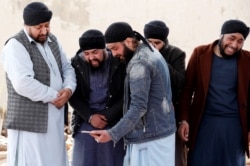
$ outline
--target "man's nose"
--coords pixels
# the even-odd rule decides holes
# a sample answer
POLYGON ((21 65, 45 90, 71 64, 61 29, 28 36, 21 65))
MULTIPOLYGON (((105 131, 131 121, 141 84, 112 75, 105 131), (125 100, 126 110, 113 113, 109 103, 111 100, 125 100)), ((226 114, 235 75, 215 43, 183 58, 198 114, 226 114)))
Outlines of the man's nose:
POLYGON ((43 34, 47 34, 48 30, 48 28, 44 27, 42 28, 41 29, 41 33, 43 34))
POLYGON ((116 53, 118 52, 112 51, 111 50, 113 57, 117 57, 118 54, 116 53))

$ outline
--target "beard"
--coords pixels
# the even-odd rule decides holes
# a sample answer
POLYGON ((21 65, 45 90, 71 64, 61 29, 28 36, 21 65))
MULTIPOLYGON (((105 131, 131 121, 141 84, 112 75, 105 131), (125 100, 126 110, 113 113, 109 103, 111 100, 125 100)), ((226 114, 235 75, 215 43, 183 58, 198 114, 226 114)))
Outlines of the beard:
POLYGON ((35 37, 31 34, 29 35, 37 42, 42 44, 47 40, 48 36, 48 34, 46 35, 39 35, 36 37, 35 37))
POLYGON ((236 51, 234 54, 230 55, 226 54, 224 50, 225 46, 223 46, 223 41, 224 35, 218 42, 219 49, 220 53, 222 56, 222 57, 227 58, 231 58, 239 55, 240 54, 240 50, 236 51))
POLYGON ((124 51, 123 52, 125 61, 128 63, 132 58, 135 52, 136 51, 133 51, 130 49, 124 44, 123 43, 124 47, 124 51))
POLYGON ((44 35, 40 35, 35 39, 34 40, 40 43, 44 43, 47 39, 48 38, 48 34, 44 35))
POLYGON ((90 66, 93 71, 98 70, 101 68, 102 68, 104 61, 101 61, 97 59, 92 59, 94 60, 89 61, 90 66), (95 63, 99 63, 97 64, 92 64, 92 62, 94 62, 95 60, 95 63))
POLYGON ((29 36, 34 40, 39 43, 43 44, 47 39, 48 37, 48 33, 41 35, 35 36, 30 32, 28 32, 29 36))
POLYGON ((105 57, 107 56, 105 51, 104 50, 102 55, 103 55, 102 59, 95 58, 91 60, 89 60, 89 62, 87 63, 89 63, 92 70, 98 70, 104 66, 105 60, 106 58, 105 57))

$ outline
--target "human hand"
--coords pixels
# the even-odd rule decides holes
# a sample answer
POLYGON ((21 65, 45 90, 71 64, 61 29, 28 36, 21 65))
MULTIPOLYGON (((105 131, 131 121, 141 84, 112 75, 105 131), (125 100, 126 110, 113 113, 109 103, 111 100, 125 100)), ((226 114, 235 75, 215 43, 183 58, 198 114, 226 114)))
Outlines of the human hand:
POLYGON ((111 137, 107 131, 108 130, 94 130, 90 132, 90 134, 97 142, 98 143, 105 143, 110 141, 111 139, 111 137))
POLYGON ((179 124, 178 133, 180 137, 183 141, 188 141, 189 131, 189 125, 187 121, 182 121, 180 125, 179 124))
POLYGON ((89 121, 90 124, 94 127, 99 129, 103 129, 108 123, 106 117, 104 115, 98 114, 93 114, 90 120, 89 121))
POLYGON ((71 96, 72 93, 70 89, 62 89, 58 92, 57 97, 57 98, 51 102, 51 103, 57 107, 59 109, 63 107, 67 102, 71 96))

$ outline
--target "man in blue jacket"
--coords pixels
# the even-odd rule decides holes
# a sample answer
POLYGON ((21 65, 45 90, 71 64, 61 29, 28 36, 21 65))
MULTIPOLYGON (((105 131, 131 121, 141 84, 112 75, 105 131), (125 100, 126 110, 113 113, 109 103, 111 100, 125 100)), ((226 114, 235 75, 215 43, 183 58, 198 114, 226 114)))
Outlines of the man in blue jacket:
POLYGON ((124 159, 124 165, 137 166, 142 166, 146 165, 155 166, 162 166, 167 164, 170 166, 174 166, 175 144, 175 135, 176 127, 174 113, 174 109, 172 103, 172 98, 169 71, 165 61, 161 54, 155 49, 151 47, 143 37, 137 32, 133 31, 130 25, 124 22, 116 22, 109 26, 105 33, 106 47, 112 51, 113 56, 123 59, 128 63, 127 69, 127 73, 125 81, 124 104, 124 116, 115 126, 107 130, 95 130, 90 133, 95 139, 98 142, 104 143, 112 140, 116 144, 123 136, 127 147, 126 155, 124 159), (136 42, 137 39, 143 40, 143 43, 136 42))

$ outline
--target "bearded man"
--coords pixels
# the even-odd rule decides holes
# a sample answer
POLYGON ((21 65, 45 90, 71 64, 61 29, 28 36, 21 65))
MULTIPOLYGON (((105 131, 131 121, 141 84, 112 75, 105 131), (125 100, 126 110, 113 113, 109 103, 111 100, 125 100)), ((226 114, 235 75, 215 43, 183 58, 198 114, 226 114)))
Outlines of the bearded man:
POLYGON ((79 39, 79 44, 80 48, 72 59, 72 65, 75 69, 77 81, 77 87, 70 100, 70 103, 74 110, 72 120, 73 135, 74 141, 72 159, 72 166, 122 166, 125 153, 123 139, 114 145, 111 142, 103 144, 99 144, 89 135, 83 132, 99 129, 108 129, 115 125, 119 121, 122 116, 123 98, 123 88, 126 71, 126 65, 123 60, 113 57, 112 53, 105 48, 105 41, 104 36, 101 31, 94 29, 86 30, 79 39))
POLYGON ((229 20, 224 22, 221 29, 221 35, 220 39, 215 41, 211 44, 200 46, 194 49, 188 64, 186 72, 186 79, 180 102, 180 125, 178 131, 182 139, 187 142, 189 148, 188 155, 188 166, 201 166, 222 165, 245 166, 245 152, 249 157, 249 147, 250 115, 250 74, 249 70, 250 62, 250 52, 243 49, 244 43, 249 33, 249 29, 244 22, 237 20, 229 20))
POLYGON ((105 33, 106 47, 112 51, 113 56, 118 57, 126 61, 127 65, 127 73, 124 85, 124 105, 123 110, 124 114, 122 119, 114 126, 107 130, 95 130, 90 133, 95 139, 97 142, 104 143, 111 140, 115 143, 124 138, 125 144, 127 145, 126 154, 124 160, 124 166, 166 166, 164 165, 175 166, 175 140, 176 124, 173 105, 169 70, 166 62, 158 50, 152 47, 141 34, 133 30, 129 24, 125 22, 115 22, 108 27, 105 33), (139 39, 143 41, 142 43, 138 43, 139 39))
POLYGON ((8 130, 8 141, 7 166, 45 166, 49 165, 58 166, 69 166, 65 145, 64 128, 64 116, 69 116, 64 114, 65 108, 67 108, 66 104, 74 91, 76 86, 76 80, 74 71, 56 37, 50 33, 50 22, 52 13, 45 4, 38 2, 32 2, 25 7, 23 12, 24 28, 19 33, 12 37, 7 41, 2 53, 1 60, 6 73, 6 77, 8 93, 8 98, 7 115, 5 121, 5 126, 8 130))

